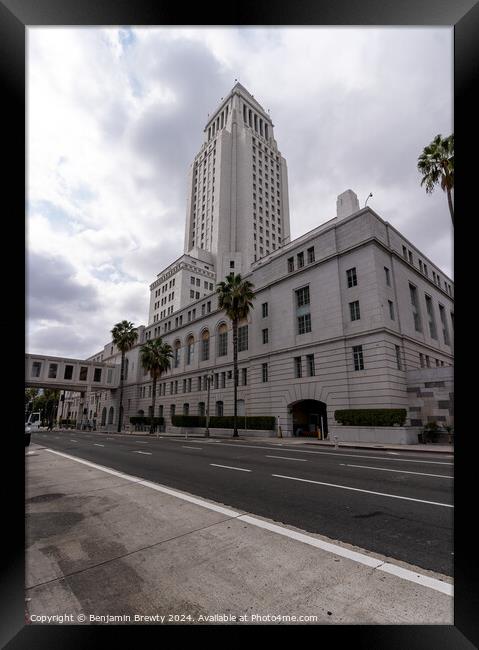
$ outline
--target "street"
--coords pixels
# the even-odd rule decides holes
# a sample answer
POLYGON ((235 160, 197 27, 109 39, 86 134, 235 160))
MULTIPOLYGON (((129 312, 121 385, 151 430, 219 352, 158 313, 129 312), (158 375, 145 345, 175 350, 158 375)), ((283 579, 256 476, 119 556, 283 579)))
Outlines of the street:
POLYGON ((426 569, 453 576, 453 456, 441 454, 349 449, 321 449, 306 445, 280 445, 276 442, 218 439, 180 438, 109 434, 94 432, 52 432, 40 431, 31 436, 34 443, 169 487, 174 488, 298 528, 344 542, 426 569))

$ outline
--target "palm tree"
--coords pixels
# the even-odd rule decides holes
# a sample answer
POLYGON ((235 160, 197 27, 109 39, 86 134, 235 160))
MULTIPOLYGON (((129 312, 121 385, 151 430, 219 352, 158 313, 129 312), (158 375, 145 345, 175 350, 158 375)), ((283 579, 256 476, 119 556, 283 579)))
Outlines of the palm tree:
POLYGON ((234 430, 233 437, 238 437, 237 422, 237 397, 238 375, 238 324, 241 319, 247 318, 250 310, 253 306, 252 301, 255 297, 253 291, 254 286, 251 282, 242 279, 240 274, 235 275, 232 271, 226 278, 226 280, 217 284, 216 292, 218 295, 218 307, 223 310, 232 321, 233 333, 234 392, 234 430))
POLYGON ((162 373, 167 371, 171 365, 171 359, 173 356, 173 351, 170 345, 164 341, 160 337, 152 341, 148 341, 140 348, 140 358, 143 368, 149 372, 153 380, 152 403, 151 410, 150 433, 152 435, 154 427, 153 424, 157 381, 161 376, 162 373))
POLYGON ((122 411, 123 389, 124 375, 125 353, 133 347, 138 337, 138 332, 135 328, 133 323, 125 320, 123 320, 115 325, 111 331, 113 342, 121 352, 120 390, 118 425, 117 432, 121 433, 122 417, 122 411))
POLYGON ((443 139, 441 135, 437 135, 429 145, 425 147, 422 153, 419 157, 417 166, 418 170, 423 176, 420 186, 425 185, 427 193, 432 193, 436 185, 440 183, 442 190, 446 192, 452 223, 454 226, 454 211, 452 197, 452 193, 454 186, 454 133, 443 139))

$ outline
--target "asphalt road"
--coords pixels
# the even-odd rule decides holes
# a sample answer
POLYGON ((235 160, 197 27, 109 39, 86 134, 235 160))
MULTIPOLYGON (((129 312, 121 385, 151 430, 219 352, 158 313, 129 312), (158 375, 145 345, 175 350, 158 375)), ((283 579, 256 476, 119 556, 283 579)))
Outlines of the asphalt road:
POLYGON ((191 438, 159 438, 88 432, 41 432, 32 433, 32 442, 133 475, 287 524, 446 575, 453 575, 453 457, 448 455, 372 450, 319 448, 300 444, 279 446, 275 443, 191 438))

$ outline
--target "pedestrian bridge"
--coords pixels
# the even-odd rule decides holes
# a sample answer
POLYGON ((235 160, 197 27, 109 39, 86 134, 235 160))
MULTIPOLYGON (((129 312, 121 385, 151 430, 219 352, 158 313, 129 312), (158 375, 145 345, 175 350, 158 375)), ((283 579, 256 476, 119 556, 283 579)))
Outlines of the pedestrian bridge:
POLYGON ((113 390, 119 386, 120 376, 120 366, 108 363, 30 354, 25 354, 25 387, 46 388, 57 389, 75 392, 86 392, 109 389, 113 390))

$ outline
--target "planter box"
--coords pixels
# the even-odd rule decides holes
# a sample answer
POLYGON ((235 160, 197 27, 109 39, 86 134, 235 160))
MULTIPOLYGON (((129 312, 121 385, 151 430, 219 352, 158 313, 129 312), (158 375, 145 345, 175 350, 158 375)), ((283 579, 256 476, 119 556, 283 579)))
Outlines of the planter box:
MULTIPOLYGON (((199 427, 190 428, 182 427, 176 427, 172 426, 165 429, 169 433, 174 433, 181 436, 192 435, 200 436, 204 435, 205 427, 199 427)), ((240 437, 277 437, 276 431, 272 430, 266 430, 238 429, 238 433, 240 437)), ((233 437, 233 429, 226 429, 209 427, 210 436, 233 437)))
POLYGON ((333 425, 329 427, 329 434, 328 439, 334 442, 334 436, 337 436, 339 442, 371 442, 380 443, 403 444, 407 445, 418 444, 418 434, 422 433, 424 427, 378 427, 356 426, 333 425))

